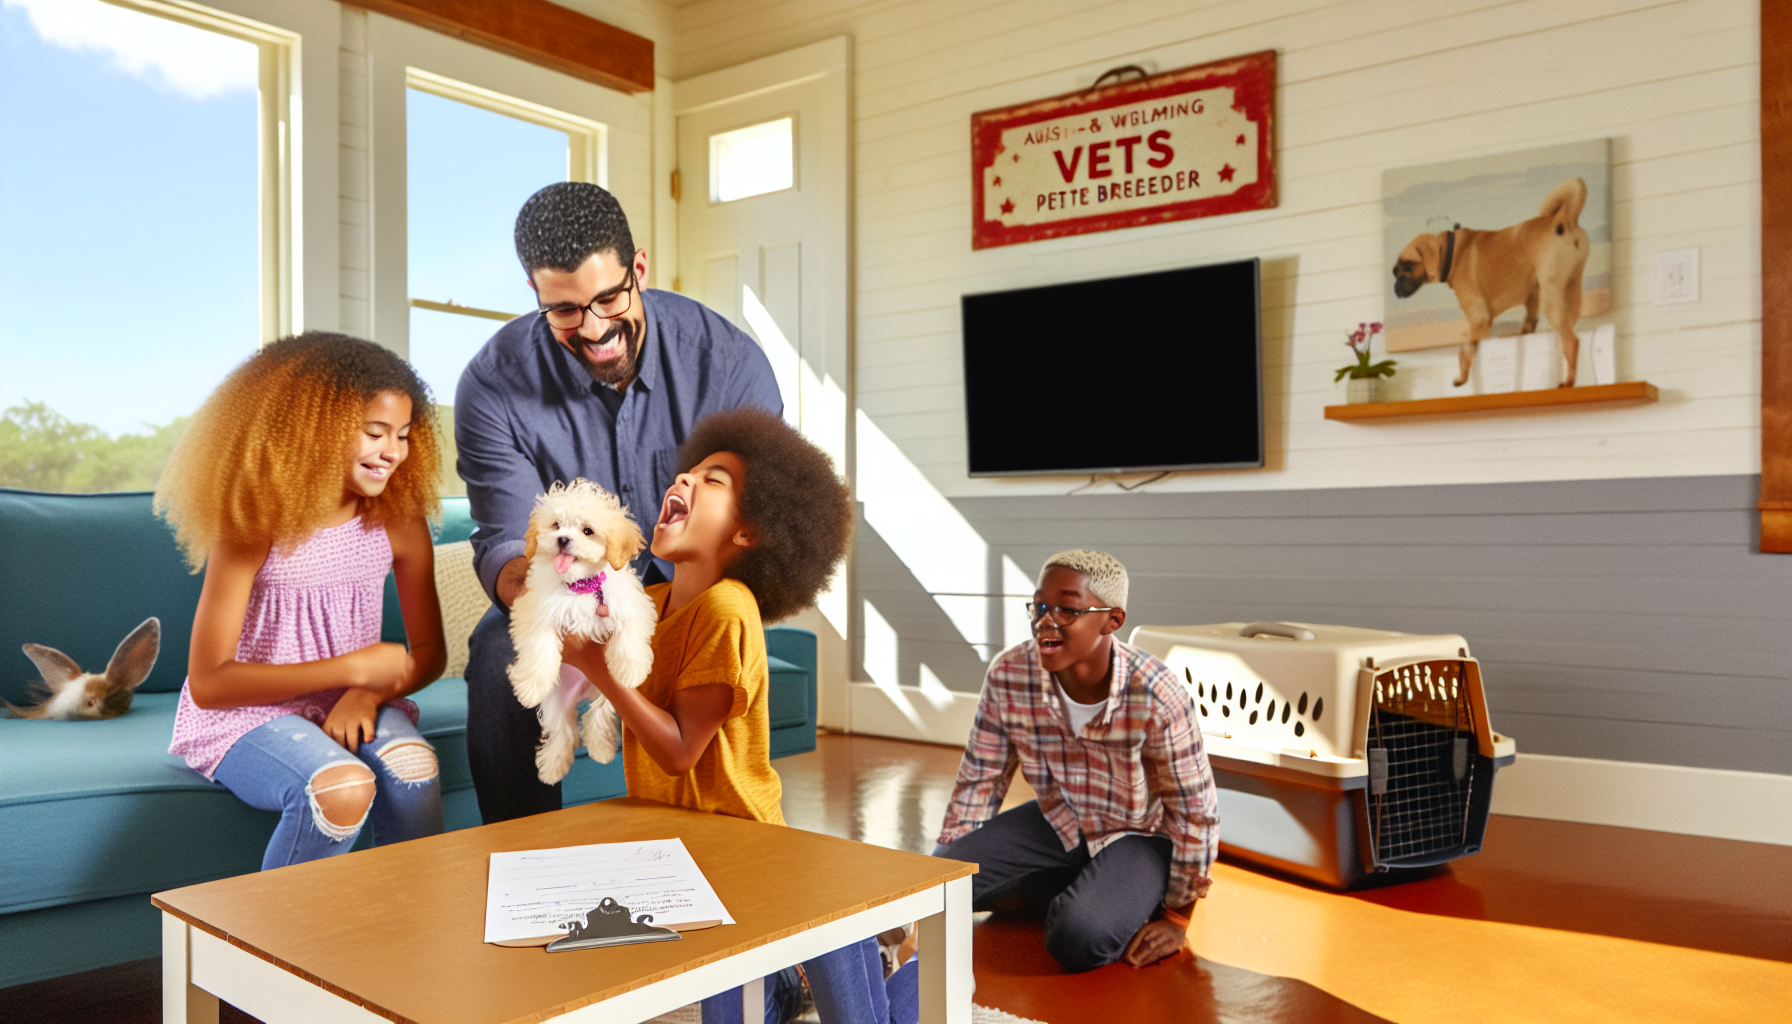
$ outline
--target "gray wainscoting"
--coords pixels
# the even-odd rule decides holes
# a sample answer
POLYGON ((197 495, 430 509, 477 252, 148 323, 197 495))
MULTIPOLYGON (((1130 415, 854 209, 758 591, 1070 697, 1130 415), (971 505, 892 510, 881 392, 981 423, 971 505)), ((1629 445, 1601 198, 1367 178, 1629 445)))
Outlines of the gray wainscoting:
MULTIPOLYGON (((1465 636, 1484 665, 1493 719, 1525 752, 1792 774, 1792 557, 1756 552, 1757 476, 1717 476, 1424 487, 962 499, 953 503, 991 546, 991 591, 998 590, 1002 554, 1032 574, 1049 554, 1070 547, 1104 548, 1125 562, 1131 575, 1130 624, 1179 624, 1280 619, 1465 636)), ((983 663, 931 597, 869 526, 861 522, 855 578, 858 597, 873 602, 897 633, 903 684, 914 685, 923 662, 953 691, 978 691, 983 663)), ((993 636, 1002 634, 991 602, 993 636)))

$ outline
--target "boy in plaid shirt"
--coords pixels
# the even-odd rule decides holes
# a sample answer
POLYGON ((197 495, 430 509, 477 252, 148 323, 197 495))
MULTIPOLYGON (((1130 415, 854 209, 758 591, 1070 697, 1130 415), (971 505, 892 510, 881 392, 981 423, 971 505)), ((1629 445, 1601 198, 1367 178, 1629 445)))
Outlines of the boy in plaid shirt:
POLYGON ((990 667, 935 855, 979 863, 972 896, 975 911, 1045 904, 1046 947, 1066 970, 1080 973, 1124 959, 1134 967, 1150 964, 1181 950, 1195 901, 1206 893, 1217 848, 1217 796, 1189 690, 1162 661, 1113 637, 1126 620, 1128 576, 1119 561, 1101 552, 1072 550, 1048 558, 1029 609, 1035 637, 997 656, 990 667), (1038 795, 1037 800, 997 814, 1017 765, 1038 795))

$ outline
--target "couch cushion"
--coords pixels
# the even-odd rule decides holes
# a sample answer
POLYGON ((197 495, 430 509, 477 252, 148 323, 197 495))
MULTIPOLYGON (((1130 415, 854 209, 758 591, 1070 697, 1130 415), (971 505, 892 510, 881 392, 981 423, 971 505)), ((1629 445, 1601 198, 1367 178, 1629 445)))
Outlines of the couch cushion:
POLYGON ((465 736, 467 713, 466 684, 462 678, 443 678, 409 697, 418 705, 420 712, 419 729, 437 750, 444 795, 472 788, 472 780, 465 747, 465 736))
POLYGON ((156 890, 257 870, 278 815, 251 808, 168 753, 177 693, 139 694, 131 713, 112 720, 75 722, 0 719, 0 879, 0 914, 156 890))
POLYGON ((434 555, 434 574, 443 621, 444 639, 447 649, 447 661, 444 671, 444 677, 458 677, 463 674, 469 659, 469 643, 471 634, 479 621, 492 606, 473 567, 471 542, 463 541, 436 545, 434 555))
POLYGON ((462 495, 441 498, 442 512, 441 520, 435 529, 435 544, 448 544, 470 539, 477 525, 471 517, 469 500, 462 495))
POLYGON ((20 651, 22 643, 38 643, 62 650, 88 671, 102 671, 118 643, 143 620, 153 615, 161 620, 161 656, 139 692, 178 691, 184 680, 191 627, 202 578, 189 573, 167 525, 152 514, 150 493, 79 495, 48 494, 0 488, 0 697, 20 703, 37 672, 20 651), (103 554, 97 566, 87 564, 89 554, 103 554))
MULTIPOLYGON (((0 879, 0 914, 164 889, 257 870, 278 815, 253 809, 167 753, 178 694, 139 694, 131 714, 95 723, 0 719, 0 879)), ((466 697, 463 679, 443 679, 414 696, 422 713, 419 727, 437 749, 445 798, 472 789, 465 748, 466 697)), ((601 770, 589 780, 574 788, 587 800, 612 795, 601 770)))
POLYGON ((768 656, 770 689, 768 705, 771 729, 803 725, 807 720, 807 693, 809 674, 805 668, 774 656, 768 656))

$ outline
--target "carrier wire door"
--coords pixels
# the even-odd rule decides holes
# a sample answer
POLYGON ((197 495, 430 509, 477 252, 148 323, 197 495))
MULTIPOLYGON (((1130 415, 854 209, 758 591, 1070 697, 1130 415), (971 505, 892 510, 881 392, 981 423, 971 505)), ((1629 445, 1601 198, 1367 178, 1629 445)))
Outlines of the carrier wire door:
POLYGON ((1474 659, 1413 659, 1364 669, 1363 693, 1367 696, 1366 747, 1369 768, 1368 821, 1362 837, 1363 852, 1376 871, 1437 865, 1480 850, 1488 818, 1494 768, 1492 740, 1478 665, 1474 659))

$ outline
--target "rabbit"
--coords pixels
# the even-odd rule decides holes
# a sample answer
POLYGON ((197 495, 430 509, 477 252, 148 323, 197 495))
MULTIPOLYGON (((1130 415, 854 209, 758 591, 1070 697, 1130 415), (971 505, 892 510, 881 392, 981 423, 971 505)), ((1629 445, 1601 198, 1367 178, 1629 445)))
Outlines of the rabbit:
POLYGON ((41 672, 42 680, 31 685, 38 702, 22 707, 0 700, 13 716, 29 719, 96 720, 120 717, 131 710, 134 689, 148 677, 159 655, 160 621, 153 616, 139 625, 118 645, 103 674, 85 673, 73 660, 59 650, 27 642, 21 648, 41 672))

